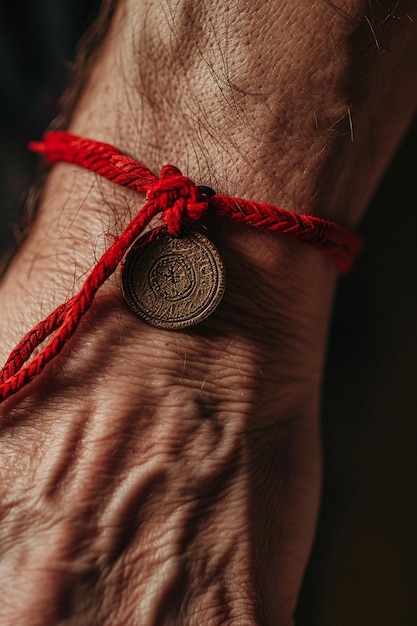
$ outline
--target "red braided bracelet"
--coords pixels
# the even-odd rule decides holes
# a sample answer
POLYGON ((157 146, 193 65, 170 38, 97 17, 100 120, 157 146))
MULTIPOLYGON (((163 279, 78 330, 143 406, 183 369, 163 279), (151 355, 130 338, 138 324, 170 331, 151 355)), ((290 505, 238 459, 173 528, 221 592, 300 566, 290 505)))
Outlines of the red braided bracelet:
POLYGON ((162 168, 159 179, 143 165, 124 155, 111 145, 75 136, 65 132, 56 131, 47 133, 42 142, 32 142, 29 149, 43 154, 50 165, 58 161, 70 162, 91 170, 111 181, 137 191, 146 193, 146 203, 124 231, 101 257, 77 294, 59 306, 44 320, 40 322, 26 334, 12 351, 0 373, 0 402, 12 395, 41 373, 46 364, 56 356, 75 331, 79 322, 91 305, 97 290, 115 270, 139 236, 154 217, 160 214, 169 234, 175 237, 179 235, 182 226, 199 222, 206 213, 223 217, 269 231, 283 234, 319 249, 343 273, 347 273, 361 248, 360 239, 353 233, 329 221, 307 215, 300 215, 266 204, 214 194, 209 188, 197 186, 174 166, 168 164, 162 168), (39 353, 30 360, 35 349, 48 337, 52 338, 39 353))

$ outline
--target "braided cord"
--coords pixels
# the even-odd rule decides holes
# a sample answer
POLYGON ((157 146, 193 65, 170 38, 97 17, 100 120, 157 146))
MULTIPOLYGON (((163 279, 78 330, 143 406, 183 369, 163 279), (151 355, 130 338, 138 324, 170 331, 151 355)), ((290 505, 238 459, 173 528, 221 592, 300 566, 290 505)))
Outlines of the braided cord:
POLYGON ((160 214, 169 232, 173 235, 178 235, 182 225, 200 221, 206 212, 272 232, 287 236, 316 248, 330 260, 341 273, 347 273, 361 248, 361 241, 356 234, 327 220, 308 215, 300 215, 263 203, 214 194, 210 196, 172 165, 166 165, 161 170, 159 179, 144 165, 121 153, 113 146, 60 131, 46 133, 43 142, 30 142, 30 150, 43 154, 49 165, 59 161, 65 161, 88 169, 115 183, 146 194, 146 203, 123 232, 100 258, 76 295, 56 308, 49 316, 37 324, 23 337, 12 351, 0 372, 0 403, 17 392, 41 373, 44 368, 61 350, 74 333, 79 323, 92 304, 97 291, 119 265, 127 251, 153 219, 160 214), (48 344, 32 359, 33 351, 49 338, 48 344))

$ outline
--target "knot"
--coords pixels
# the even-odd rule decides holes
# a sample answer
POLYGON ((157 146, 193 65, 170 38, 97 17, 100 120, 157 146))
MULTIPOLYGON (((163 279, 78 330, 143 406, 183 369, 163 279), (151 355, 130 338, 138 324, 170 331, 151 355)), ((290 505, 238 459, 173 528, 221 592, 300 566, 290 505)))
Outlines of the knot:
POLYGON ((179 169, 171 165, 165 165, 161 170, 159 179, 152 185, 147 194, 147 202, 156 203, 162 212, 162 219, 166 225, 169 233, 174 236, 180 235, 181 225, 188 222, 196 222, 202 219, 208 207, 208 198, 206 193, 197 186, 187 177, 182 175, 179 169))

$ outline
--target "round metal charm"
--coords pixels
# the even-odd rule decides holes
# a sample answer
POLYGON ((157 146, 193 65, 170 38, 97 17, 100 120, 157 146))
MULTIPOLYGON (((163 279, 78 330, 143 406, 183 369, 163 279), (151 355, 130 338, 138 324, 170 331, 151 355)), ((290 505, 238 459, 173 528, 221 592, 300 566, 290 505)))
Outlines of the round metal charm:
POLYGON ((125 257, 122 269, 122 283, 124 296, 130 308, 140 317, 153 326, 168 329, 177 329, 195 325, 209 316, 218 305, 224 293, 225 285, 225 275, 223 262, 217 249, 211 241, 199 232, 186 232, 177 237, 171 236, 165 231, 161 231, 155 236, 151 232, 137 240, 125 257))

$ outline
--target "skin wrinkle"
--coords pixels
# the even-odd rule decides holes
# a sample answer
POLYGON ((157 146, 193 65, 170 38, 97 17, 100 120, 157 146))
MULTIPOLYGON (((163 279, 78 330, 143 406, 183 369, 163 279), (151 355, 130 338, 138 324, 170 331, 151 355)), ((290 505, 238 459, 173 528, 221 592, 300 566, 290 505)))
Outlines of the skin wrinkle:
POLYGON ((156 621, 156 623, 157 623, 157 622, 156 621))
MULTIPOLYGON (((227 588, 227 584, 219 586, 219 582, 215 573, 223 571, 224 561, 231 562, 234 560, 233 554, 236 550, 236 541, 233 534, 243 535, 238 528, 234 528, 233 532, 227 540, 215 533, 217 541, 221 541, 223 548, 223 556, 217 559, 217 563, 206 563, 203 561, 196 561, 198 567, 189 572, 188 579, 183 580, 183 586, 189 590, 192 588, 192 581, 200 580, 203 587, 208 590, 208 597, 207 599, 210 606, 210 596, 213 597, 212 606, 216 615, 223 606, 226 614, 228 612, 227 608, 230 604, 224 595, 227 588), (228 549, 225 546, 231 545, 228 549)), ((195 533, 195 524, 199 522, 193 516, 189 518, 191 526, 188 533, 184 536, 193 537, 195 533)), ((187 544, 183 549, 183 554, 193 552, 193 546, 188 538, 187 544)), ((162 610, 161 617, 171 606, 166 604, 161 604, 162 610)), ((204 533, 204 528, 201 524, 196 526, 199 534, 204 533)), ((189 613, 185 607, 179 607, 179 612, 183 612, 184 616, 189 613)), ((209 623, 208 612, 206 608, 205 614, 204 623, 209 623)), ((209 525, 209 533, 213 538, 213 526, 209 525)), ((199 619, 200 612, 197 610, 194 614, 194 618, 199 619)), ((250 615, 253 610, 251 610, 248 603, 247 615, 250 615)), ((158 619, 154 623, 160 623, 158 619)), ((240 581, 242 586, 243 580, 240 581)))
MULTIPOLYGON (((158 100, 158 96, 157 96, 153 98, 153 102, 155 100, 158 100)), ((175 107, 175 102, 173 106, 172 104, 170 105, 175 107)), ((143 47, 146 48, 146 46, 143 47)), ((148 52, 149 54, 149 51, 148 52)), ((165 93, 165 90, 164 91, 165 93)))
MULTIPOLYGON (((196 530, 196 522, 195 515, 185 512, 184 518, 184 523, 177 523, 176 526, 184 529, 182 534, 187 543, 189 542, 188 536, 193 536, 196 530), (190 528, 186 528, 188 524, 190 524, 190 528)), ((178 504, 180 508, 184 508, 184 503, 185 505, 189 500, 191 504, 195 498, 184 497, 185 493, 181 493, 178 504)), ((189 549, 184 546, 179 549, 179 554, 186 554, 189 549)), ((215 502, 218 491, 217 488, 213 488, 213 499, 215 502)), ((151 622, 156 624, 161 623, 157 617, 151 622)), ((224 489, 224 481, 220 481, 221 488, 224 489)), ((196 510, 201 516, 201 510, 199 506, 196 510)), ((156 604, 164 607, 164 603, 160 602, 156 604)), ((175 587, 175 576, 174 574, 173 579, 174 589, 175 587)), ((196 480, 196 484, 200 484, 200 481, 196 480)), ((178 471, 177 467, 175 471, 178 471)), ((153 540, 152 544, 154 544, 153 540)))
MULTIPOLYGON (((149 51, 148 52, 149 54, 149 51)), ((229 138, 229 140, 230 140, 230 139, 229 138)))

